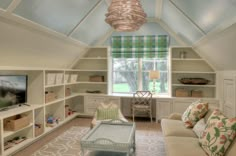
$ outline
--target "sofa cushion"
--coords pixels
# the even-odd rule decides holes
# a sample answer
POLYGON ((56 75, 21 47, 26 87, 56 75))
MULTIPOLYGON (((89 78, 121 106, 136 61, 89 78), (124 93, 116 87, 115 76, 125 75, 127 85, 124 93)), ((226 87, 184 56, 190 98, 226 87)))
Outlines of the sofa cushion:
POLYGON ((198 100, 194 102, 190 105, 189 106, 183 114, 182 116, 182 120, 185 124, 186 127, 191 128, 202 118, 205 116, 208 110, 208 103, 203 103, 199 100, 198 100))
POLYGON ((181 119, 182 115, 183 114, 177 113, 173 113, 169 115, 168 118, 168 119, 177 120, 183 120, 181 119))
POLYGON ((207 124, 206 128, 202 134, 199 140, 200 143, 205 152, 209 155, 212 155, 223 156, 225 152, 229 146, 232 142, 235 137, 236 133, 236 118, 227 119, 219 110, 215 110, 209 118, 207 124))
POLYGON ((191 130, 193 129, 186 128, 181 120, 162 119, 161 122, 162 129, 164 137, 165 136, 179 136, 188 137, 192 137, 196 138, 197 137, 195 133, 191 130))
POLYGON ((225 155, 228 156, 235 156, 236 152, 236 137, 233 142, 229 147, 228 150, 227 150, 225 155))
POLYGON ((206 156, 205 152, 202 149, 199 144, 198 139, 199 138, 186 137, 182 137, 168 136, 170 137, 165 137, 165 142, 166 152, 167 156, 206 156))

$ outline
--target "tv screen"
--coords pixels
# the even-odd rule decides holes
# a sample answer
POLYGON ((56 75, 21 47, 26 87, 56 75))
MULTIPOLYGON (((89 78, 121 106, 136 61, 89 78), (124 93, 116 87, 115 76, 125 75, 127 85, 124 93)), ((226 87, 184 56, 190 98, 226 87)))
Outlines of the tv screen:
POLYGON ((12 107, 17 105, 22 104, 27 102, 27 75, 0 75, 0 110, 5 108, 12 107))

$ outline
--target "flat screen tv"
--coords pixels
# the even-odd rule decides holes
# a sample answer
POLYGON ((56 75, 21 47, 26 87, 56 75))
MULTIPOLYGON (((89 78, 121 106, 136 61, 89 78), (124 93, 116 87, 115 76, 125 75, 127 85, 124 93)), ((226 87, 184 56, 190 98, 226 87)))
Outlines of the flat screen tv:
POLYGON ((0 110, 4 110, 19 105, 27 103, 27 75, 0 75, 0 110))

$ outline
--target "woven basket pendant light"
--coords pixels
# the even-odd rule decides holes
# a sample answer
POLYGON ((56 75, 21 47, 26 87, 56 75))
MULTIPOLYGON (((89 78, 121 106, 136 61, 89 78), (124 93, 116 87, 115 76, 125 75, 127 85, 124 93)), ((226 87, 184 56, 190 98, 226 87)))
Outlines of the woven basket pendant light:
POLYGON ((115 30, 120 31, 126 31, 124 32, 134 31, 138 30, 145 22, 146 24, 146 14, 142 8, 141 4, 140 4, 139 0, 112 0, 111 4, 108 9, 108 14, 107 12, 105 21, 112 26, 115 30))

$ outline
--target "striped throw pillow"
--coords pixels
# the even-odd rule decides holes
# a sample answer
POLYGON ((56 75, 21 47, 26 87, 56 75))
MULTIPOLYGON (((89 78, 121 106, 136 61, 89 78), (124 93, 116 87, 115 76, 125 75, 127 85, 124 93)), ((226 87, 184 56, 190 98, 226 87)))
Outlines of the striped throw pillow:
POLYGON ((118 119, 118 108, 98 108, 97 111, 97 119, 99 120, 114 119, 112 120, 118 119))

